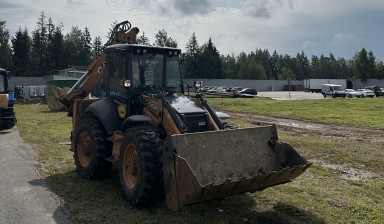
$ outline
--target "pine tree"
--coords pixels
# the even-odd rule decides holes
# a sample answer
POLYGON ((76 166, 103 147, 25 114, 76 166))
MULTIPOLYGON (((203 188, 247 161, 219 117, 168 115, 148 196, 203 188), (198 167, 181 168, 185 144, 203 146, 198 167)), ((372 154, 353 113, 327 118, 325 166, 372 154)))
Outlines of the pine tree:
POLYGON ((9 42, 9 38, 10 38, 8 29, 6 29, 6 21, 4 20, 5 21, 0 20, 0 67, 9 70, 11 67, 11 63, 12 51, 9 42))
POLYGON ((42 76, 47 74, 47 63, 46 65, 47 59, 47 36, 46 15, 45 17, 44 12, 41 12, 41 14, 38 20, 37 25, 38 25, 37 29, 33 31, 32 38, 32 68, 33 68, 32 72, 34 76, 42 76))
POLYGON ((151 45, 149 39, 145 34, 145 32, 142 32, 142 36, 141 34, 137 39, 137 44, 142 45, 146 45, 150 46, 151 45))
POLYGON ((220 55, 212 41, 209 37, 208 43, 204 44, 200 49, 201 53, 199 56, 198 60, 199 66, 200 78, 217 79, 222 79, 223 77, 222 67, 220 57, 220 55))
POLYGON ((92 52, 91 54, 93 59, 94 59, 100 55, 102 53, 103 49, 102 41, 100 36, 96 36, 92 45, 92 52))
POLYGON ((365 48, 362 48, 362 50, 360 52, 356 53, 353 59, 353 71, 355 78, 359 78, 362 82, 365 82, 367 80, 368 76, 367 71, 369 71, 369 64, 368 53, 365 48))
POLYGON ((81 60, 80 65, 88 65, 91 61, 91 49, 92 51, 91 36, 89 30, 86 26, 81 36, 82 48, 80 53, 81 55, 81 60))
POLYGON ((183 56, 182 64, 181 65, 182 69, 182 73, 185 79, 186 78, 198 78, 199 70, 198 65, 198 61, 199 53, 200 53, 198 44, 197 39, 195 33, 192 33, 192 35, 188 42, 186 46, 186 52, 183 56))
POLYGON ((31 75, 30 73, 31 63, 30 59, 31 47, 31 39, 26 28, 25 27, 23 31, 20 27, 11 41, 12 43, 13 54, 12 57, 13 74, 16 76, 26 76, 31 75))
POLYGON ((51 50, 50 48, 51 54, 51 60, 53 67, 53 69, 58 70, 60 70, 66 68, 65 62, 63 58, 64 54, 64 38, 62 32, 62 25, 58 25, 60 26, 56 26, 55 30, 54 30, 52 39, 50 43, 51 43, 51 50))
POLYGON ((278 78, 279 71, 280 67, 279 63, 280 59, 280 57, 275 50, 273 53, 273 54, 269 59, 269 65, 271 73, 271 78, 277 80, 278 78))
POLYGON ((46 62, 46 70, 49 72, 55 68, 55 63, 53 59, 54 58, 54 54, 53 49, 54 49, 53 42, 55 27, 51 18, 49 18, 48 21, 47 25, 46 23, 47 31, 47 43, 46 62))
POLYGON ((172 47, 176 48, 177 46, 177 41, 170 37, 169 38, 167 32, 163 29, 161 30, 159 30, 157 34, 155 36, 156 39, 154 45, 157 46, 168 47, 172 47))

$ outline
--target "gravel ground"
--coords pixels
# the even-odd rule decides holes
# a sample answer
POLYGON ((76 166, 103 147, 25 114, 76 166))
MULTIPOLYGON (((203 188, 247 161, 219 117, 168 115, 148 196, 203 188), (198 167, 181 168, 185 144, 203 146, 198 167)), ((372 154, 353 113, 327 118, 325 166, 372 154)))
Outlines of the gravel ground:
POLYGON ((35 159, 35 153, 31 146, 23 142, 16 127, 6 131, 0 131, 0 185, 0 224, 43 224, 58 223, 63 224, 70 223, 67 217, 65 207, 60 204, 58 198, 47 187, 45 182, 39 175, 37 169, 39 164, 35 159))

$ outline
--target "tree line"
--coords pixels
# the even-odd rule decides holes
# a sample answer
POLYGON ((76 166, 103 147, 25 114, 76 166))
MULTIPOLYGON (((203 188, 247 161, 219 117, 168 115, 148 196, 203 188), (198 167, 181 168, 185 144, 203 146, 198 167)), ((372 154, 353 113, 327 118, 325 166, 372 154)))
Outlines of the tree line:
MULTIPOLYGON (((351 59, 337 58, 332 54, 317 56, 313 55, 309 58, 302 50, 295 56, 278 54, 276 50, 271 53, 268 49, 256 49, 248 53, 242 52, 237 55, 221 55, 213 42, 211 38, 200 46, 193 32, 180 58, 183 78, 200 79, 253 79, 278 80, 290 78, 300 80, 310 78, 345 79, 359 79, 363 81, 370 79, 384 79, 384 62, 376 59, 374 53, 363 48, 357 52, 351 59)), ((102 52, 103 46, 101 36, 96 36, 93 40, 88 28, 81 29, 73 25, 69 33, 63 34, 63 24, 55 25, 52 19, 46 17, 42 11, 37 22, 37 26, 32 32, 32 37, 26 28, 19 28, 14 37, 10 37, 9 32, 6 28, 6 21, 0 20, 0 66, 11 71, 16 76, 44 76, 55 70, 60 70, 74 66, 88 66, 94 58, 102 52)), ((137 38, 137 44, 158 46, 177 47, 177 41, 168 35, 163 28, 155 36, 155 40, 152 44, 143 31, 137 38)), ((111 23, 112 28, 117 22, 111 23)))

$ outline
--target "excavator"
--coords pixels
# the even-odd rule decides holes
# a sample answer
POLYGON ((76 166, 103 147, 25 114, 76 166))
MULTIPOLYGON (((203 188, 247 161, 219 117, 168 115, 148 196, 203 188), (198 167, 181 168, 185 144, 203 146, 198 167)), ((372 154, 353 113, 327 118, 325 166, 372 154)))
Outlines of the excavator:
POLYGON ((111 35, 102 52, 90 65, 86 74, 64 95, 59 98, 72 118, 71 147, 77 171, 81 177, 88 179, 102 178, 109 174, 111 168, 115 163, 118 168, 121 189, 126 199, 134 206, 145 207, 164 201, 171 210, 178 210, 184 206, 237 194, 262 190, 269 187, 289 182, 304 172, 312 164, 299 155, 293 147, 278 140, 276 125, 247 128, 237 128, 224 122, 222 116, 211 107, 201 91, 202 81, 194 81, 195 94, 189 94, 189 85, 182 80, 179 57, 182 51, 176 48, 138 45, 135 39, 140 30, 126 21, 117 24, 111 31, 111 35), (97 98, 90 96, 91 90, 100 86, 103 90, 102 96, 97 98))

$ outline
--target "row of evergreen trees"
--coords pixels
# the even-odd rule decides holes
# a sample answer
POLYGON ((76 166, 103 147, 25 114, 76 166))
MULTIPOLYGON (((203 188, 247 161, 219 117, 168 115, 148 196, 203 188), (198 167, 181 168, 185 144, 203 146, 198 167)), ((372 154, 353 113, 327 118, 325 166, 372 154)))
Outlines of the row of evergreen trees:
MULTIPOLYGON (((354 55, 352 59, 335 58, 333 54, 317 56, 313 56, 309 59, 303 51, 294 56, 278 54, 275 50, 272 54, 266 49, 257 49, 249 53, 242 52, 238 55, 221 55, 210 38, 200 47, 194 32, 185 47, 185 52, 180 56, 183 78, 202 79, 288 79, 325 78, 358 79, 363 81, 369 78, 384 79, 384 65, 382 61, 378 61, 372 52, 363 48, 354 55)), ((59 70, 74 66, 87 66, 103 49, 101 37, 97 36, 92 40, 90 32, 87 27, 82 30, 76 26, 72 26, 71 31, 63 35, 63 26, 54 24, 51 18, 47 19, 43 12, 38 19, 37 26, 30 37, 27 28, 19 28, 14 37, 9 37, 9 32, 6 28, 6 21, 0 20, 0 66, 9 70, 16 76, 42 76, 48 74, 54 70, 59 70)), ((138 44, 159 46, 178 47, 176 40, 168 36, 166 31, 162 28, 155 36, 155 42, 151 43, 144 31, 137 39, 138 44)), ((117 23, 115 21, 111 27, 117 23)))

